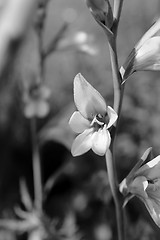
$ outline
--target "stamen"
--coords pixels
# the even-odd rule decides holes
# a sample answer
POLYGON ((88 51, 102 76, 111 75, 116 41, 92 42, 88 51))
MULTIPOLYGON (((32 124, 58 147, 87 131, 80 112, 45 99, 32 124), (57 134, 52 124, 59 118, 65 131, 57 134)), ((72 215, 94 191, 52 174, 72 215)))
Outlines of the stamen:
POLYGON ((93 126, 96 121, 96 117, 95 115, 91 123, 90 122, 90 126, 93 126))
POLYGON ((95 115, 90 125, 91 126, 95 126, 93 127, 97 129, 97 131, 100 127, 104 126, 105 122, 103 121, 104 119, 100 114, 96 114, 98 115, 95 115))
POLYGON ((105 125, 104 124, 104 122, 102 122, 96 119, 96 122, 101 126, 105 125))

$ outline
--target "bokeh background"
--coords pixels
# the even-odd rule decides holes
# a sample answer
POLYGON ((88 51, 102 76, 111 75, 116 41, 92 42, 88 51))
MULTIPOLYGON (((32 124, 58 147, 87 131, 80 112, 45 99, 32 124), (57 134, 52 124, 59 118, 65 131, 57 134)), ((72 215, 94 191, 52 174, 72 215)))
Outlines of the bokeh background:
MULTIPOLYGON (((49 239, 88 240, 117 240, 116 225, 114 205, 109 186, 104 158, 97 156, 90 151, 82 156, 74 158, 71 156, 70 149, 74 136, 68 125, 68 120, 75 108, 73 100, 73 80, 75 75, 80 72, 105 98, 108 104, 112 106, 113 102, 113 96, 112 77, 107 40, 103 31, 94 20, 86 6, 84 0, 50 0, 47 7, 43 39, 44 47, 48 45, 57 35, 60 29, 65 25, 67 26, 58 43, 65 41, 71 46, 61 49, 61 45, 50 54, 45 63, 44 76, 46 85, 51 89, 51 95, 49 99, 50 109, 49 115, 43 119, 38 119, 38 131, 40 142, 40 148, 43 183, 44 187, 51 176, 54 180, 49 188, 49 192, 44 203, 44 210, 54 228, 61 234, 56 238, 52 237, 49 239), (78 43, 72 44, 75 34, 87 32, 89 39, 88 45, 93 51, 84 50, 78 43)), ((37 36, 33 26, 26 34, 19 52, 13 62, 14 68, 9 68, 6 74, 0 82, 0 215, 1 219, 16 219, 14 207, 21 204, 19 188, 20 177, 25 179, 31 195, 33 197, 32 155, 29 119, 24 117, 21 87, 25 81, 31 82, 31 77, 37 70, 37 61, 38 55, 37 36)), ((153 156, 160 154, 160 72, 139 72, 130 77, 126 84, 120 127, 116 145, 117 165, 119 180, 122 180, 147 148, 153 146, 153 156)), ((128 1, 124 0, 118 35, 117 44, 119 60, 119 65, 122 65, 135 44, 150 26, 160 16, 160 0, 142 0, 128 1)), ((160 232, 153 222, 144 206, 138 199, 134 198, 128 204, 126 208, 127 222, 127 239, 136 240, 158 240, 160 232)), ((13 231, 0 228, 0 240, 28 239, 26 234, 17 234, 13 231)))

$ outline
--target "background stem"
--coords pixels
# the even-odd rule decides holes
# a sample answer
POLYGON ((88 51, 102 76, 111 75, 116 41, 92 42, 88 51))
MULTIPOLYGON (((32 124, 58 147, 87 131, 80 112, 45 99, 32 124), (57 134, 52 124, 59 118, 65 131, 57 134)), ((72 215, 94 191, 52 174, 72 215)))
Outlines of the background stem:
POLYGON ((32 117, 30 121, 31 121, 31 126, 32 144, 32 157, 33 169, 33 173, 34 191, 34 204, 37 211, 40 212, 42 211, 42 188, 41 171, 41 166, 39 152, 37 141, 36 125, 36 121, 35 117, 32 117))

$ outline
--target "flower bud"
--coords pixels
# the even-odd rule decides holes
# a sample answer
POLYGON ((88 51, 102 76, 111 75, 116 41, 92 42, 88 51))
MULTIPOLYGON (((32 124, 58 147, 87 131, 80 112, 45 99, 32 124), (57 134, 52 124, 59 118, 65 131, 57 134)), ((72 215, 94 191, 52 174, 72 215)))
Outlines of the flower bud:
POLYGON ((111 27, 113 23, 113 18, 112 9, 108 0, 86 0, 86 3, 89 9, 97 22, 99 22, 103 24, 109 28, 111 28, 111 27))
POLYGON ((124 64, 120 69, 121 74, 124 81, 133 73, 137 71, 144 71, 148 70, 155 71, 159 71, 160 69, 160 36, 159 32, 160 28, 160 18, 143 36, 131 52, 124 64))

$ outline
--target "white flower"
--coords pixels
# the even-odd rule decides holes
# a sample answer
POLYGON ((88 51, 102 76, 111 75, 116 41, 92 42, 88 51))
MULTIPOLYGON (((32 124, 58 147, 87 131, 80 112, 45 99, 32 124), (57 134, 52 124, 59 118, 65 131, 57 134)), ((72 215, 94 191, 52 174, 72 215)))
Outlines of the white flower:
POLYGON ((160 227, 160 155, 145 164, 142 164, 136 171, 132 171, 132 174, 130 174, 124 179, 120 185, 120 191, 130 199, 134 196, 136 196, 141 199, 144 203, 151 216, 156 224, 160 227))
POLYGON ((107 106, 105 101, 101 94, 88 83, 80 73, 75 76, 74 82, 74 100, 78 111, 75 111, 71 117, 69 123, 73 131, 79 134, 74 141, 72 147, 71 151, 73 156, 77 156, 82 154, 86 152, 91 149, 98 155, 104 155, 109 147, 111 140, 110 134, 108 130, 115 122, 117 119, 117 113, 109 106, 107 106))

